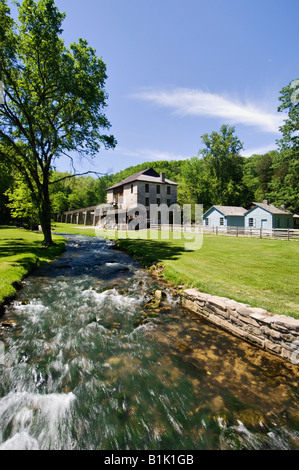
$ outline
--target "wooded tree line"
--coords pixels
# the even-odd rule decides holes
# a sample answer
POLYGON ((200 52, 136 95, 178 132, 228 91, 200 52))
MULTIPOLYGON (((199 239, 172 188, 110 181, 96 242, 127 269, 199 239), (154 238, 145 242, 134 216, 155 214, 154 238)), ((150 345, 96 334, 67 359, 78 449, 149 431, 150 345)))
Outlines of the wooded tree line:
MULTIPOLYGON (((271 151, 262 155, 254 155, 247 158, 237 155, 233 157, 225 158, 220 162, 212 157, 210 153, 204 152, 187 160, 171 161, 149 161, 113 174, 95 178, 91 176, 84 176, 61 179, 71 174, 65 173, 51 172, 51 179, 61 181, 50 186, 50 196, 53 218, 56 213, 100 204, 106 202, 106 189, 110 186, 137 172, 153 167, 158 173, 164 172, 168 178, 179 183, 178 192, 178 200, 180 204, 194 203, 203 204, 205 210, 215 204, 223 205, 246 206, 253 201, 260 202, 264 199, 268 199, 271 203, 278 206, 283 205, 295 213, 299 213, 299 160, 294 158, 289 150, 283 151, 271 151)), ((19 174, 0 163, 0 223, 5 224, 13 221, 31 226, 39 221, 38 209, 34 204, 30 192, 19 174)), ((219 139, 229 132, 233 134, 233 129, 223 125, 221 133, 215 133, 213 137, 219 139)))

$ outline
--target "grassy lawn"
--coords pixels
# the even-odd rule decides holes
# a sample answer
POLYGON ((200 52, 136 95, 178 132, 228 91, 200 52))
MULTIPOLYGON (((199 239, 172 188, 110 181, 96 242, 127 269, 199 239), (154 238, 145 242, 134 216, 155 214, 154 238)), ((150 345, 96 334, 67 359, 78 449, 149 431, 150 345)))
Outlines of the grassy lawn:
MULTIPOLYGON (((185 240, 163 239, 118 239, 118 246, 139 260, 141 264, 147 267, 158 264, 163 266, 163 276, 177 286, 194 287, 211 294, 228 297, 254 306, 264 308, 274 313, 289 315, 299 319, 299 290, 298 286, 299 264, 299 243, 294 241, 272 240, 223 236, 204 235, 203 245, 199 250, 185 251, 185 240)), ((55 236, 56 245, 47 249, 42 247, 42 234, 9 227, 0 227, 0 303, 15 293, 15 285, 35 266, 53 259, 63 251, 65 242, 61 237, 55 236)), ((69 233, 114 238, 114 232, 97 232, 92 228, 79 227, 69 224, 55 224, 56 233, 69 233)))
POLYGON ((56 222, 52 224, 52 228, 53 228, 55 232, 59 233, 68 234, 76 234, 90 236, 95 236, 96 234, 95 230, 93 227, 87 226, 79 226, 72 224, 60 223, 56 223, 56 222))
POLYGON ((158 263, 164 266, 163 276, 177 285, 183 285, 187 287, 195 287, 204 292, 233 299, 250 305, 254 307, 260 307, 274 313, 289 315, 299 319, 299 291, 298 286, 299 264, 299 243, 279 240, 259 240, 261 239, 223 236, 204 235, 204 241, 201 249, 193 251, 184 251, 184 240, 160 240, 156 241, 146 240, 120 240, 119 245, 132 255, 140 259, 143 264, 148 266, 154 263, 158 263))
POLYGON ((43 234, 32 232, 22 229, 0 226, 0 304, 7 298, 14 295, 16 291, 15 285, 20 282, 24 276, 30 272, 32 268, 43 263, 49 262, 59 255, 64 250, 65 240, 60 237, 54 236, 55 246, 48 248, 43 248, 42 244, 43 234))

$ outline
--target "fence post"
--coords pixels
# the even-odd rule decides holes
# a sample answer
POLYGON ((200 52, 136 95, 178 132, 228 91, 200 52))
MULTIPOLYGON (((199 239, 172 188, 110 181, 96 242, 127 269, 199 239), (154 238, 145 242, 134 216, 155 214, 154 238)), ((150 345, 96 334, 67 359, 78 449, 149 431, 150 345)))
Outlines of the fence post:
POLYGON ((288 242, 290 239, 290 230, 289 229, 287 230, 288 236, 288 242))
POLYGON ((238 237, 238 225, 236 228, 236 237, 238 237))
POLYGON ((262 239, 262 226, 260 229, 260 239, 262 239))

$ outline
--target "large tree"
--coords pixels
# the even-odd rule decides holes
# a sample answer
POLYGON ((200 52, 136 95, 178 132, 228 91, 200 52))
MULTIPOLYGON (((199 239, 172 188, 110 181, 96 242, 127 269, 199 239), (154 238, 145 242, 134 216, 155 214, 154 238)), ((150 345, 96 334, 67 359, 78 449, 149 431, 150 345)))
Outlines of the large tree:
POLYGON ((274 163, 274 177, 272 187, 273 192, 276 197, 276 203, 280 203, 286 205, 286 207, 295 212, 299 212, 299 78, 291 82, 281 90, 279 100, 282 102, 278 109, 281 112, 286 112, 288 115, 280 129, 282 136, 278 143, 281 150, 279 161, 274 163))
POLYGON ((291 149, 298 155, 299 151, 299 78, 291 82, 285 87, 283 87, 280 93, 279 101, 281 101, 281 105, 278 107, 278 111, 288 113, 288 118, 284 122, 284 124, 279 128, 282 133, 282 137, 278 142, 282 150, 291 149))
POLYGON ((31 193, 33 200, 38 208, 40 222, 44 235, 44 243, 48 245, 52 244, 49 186, 51 179, 51 173, 56 159, 63 155, 68 155, 71 159, 74 151, 84 157, 96 155, 102 144, 107 148, 115 147, 116 142, 113 136, 102 134, 103 129, 110 129, 110 124, 102 110, 106 106, 107 94, 104 87, 106 78, 106 66, 84 39, 80 39, 66 48, 62 39, 62 23, 66 15, 60 12, 56 6, 54 0, 25 0, 18 5, 19 17, 17 23, 12 19, 6 0, 0 0, 0 78, 5 87, 4 104, 0 106, 0 158, 10 162, 22 176, 31 193))
POLYGON ((240 205, 244 204, 244 200, 245 187, 242 182, 243 174, 243 167, 244 159, 240 155, 240 151, 244 146, 235 134, 235 128, 223 124, 219 132, 214 131, 210 134, 203 134, 202 140, 206 147, 201 152, 204 158, 205 168, 209 178, 209 182, 212 186, 213 204, 228 205, 240 205))

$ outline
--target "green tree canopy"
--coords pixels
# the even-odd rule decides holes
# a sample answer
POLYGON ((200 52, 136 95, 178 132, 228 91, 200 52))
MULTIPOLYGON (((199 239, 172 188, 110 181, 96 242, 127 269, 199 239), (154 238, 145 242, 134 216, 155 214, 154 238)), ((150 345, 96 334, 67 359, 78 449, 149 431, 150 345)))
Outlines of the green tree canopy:
POLYGON ((294 212, 299 212, 299 79, 295 79, 287 86, 282 88, 279 100, 282 102, 278 109, 281 112, 287 112, 288 115, 280 129, 283 137, 278 141, 281 151, 281 157, 273 163, 274 175, 272 185, 272 190, 277 202, 281 202, 294 212))
POLYGON ((242 205, 244 202, 244 197, 245 185, 242 183, 244 158, 240 154, 243 145, 239 139, 235 134, 235 128, 227 125, 223 125, 219 132, 214 131, 209 135, 205 133, 202 137, 202 141, 206 147, 200 152, 203 156, 205 167, 208 177, 208 181, 211 186, 212 200, 212 204, 231 205, 242 205))
POLYGON ((1 159, 10 161, 22 176, 31 193, 34 202, 37 206, 46 244, 52 244, 51 227, 51 214, 49 188, 51 171, 56 159, 62 155, 77 152, 82 156, 94 156, 103 144, 105 148, 115 147, 116 142, 113 136, 102 134, 102 129, 110 129, 110 124, 102 110, 106 107, 107 94, 104 87, 106 77, 106 66, 84 39, 80 39, 66 48, 62 39, 62 23, 66 15, 60 12, 56 6, 54 0, 25 0, 18 5, 19 21, 15 22, 11 17, 6 0, 0 0, 0 78, 5 85, 4 104, 0 106, 0 135, 1 139, 0 154, 1 159))
POLYGON ((279 100, 281 101, 281 105, 279 106, 278 111, 283 112, 287 112, 288 116, 284 122, 284 124, 279 128, 282 133, 282 138, 278 142, 282 150, 291 149, 295 151, 297 156, 299 152, 299 78, 294 80, 281 90, 279 100))

